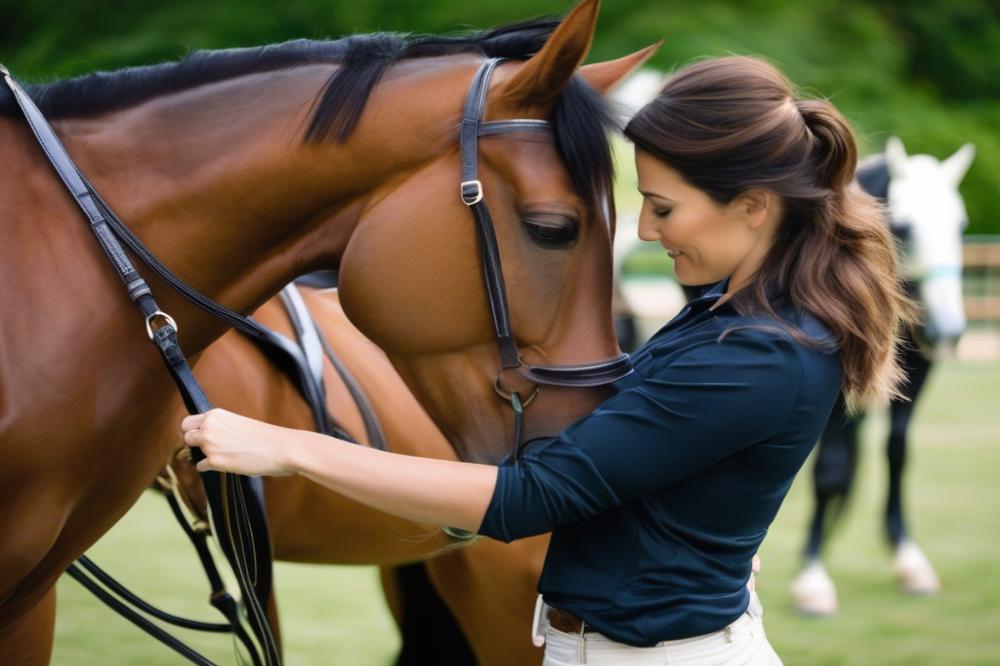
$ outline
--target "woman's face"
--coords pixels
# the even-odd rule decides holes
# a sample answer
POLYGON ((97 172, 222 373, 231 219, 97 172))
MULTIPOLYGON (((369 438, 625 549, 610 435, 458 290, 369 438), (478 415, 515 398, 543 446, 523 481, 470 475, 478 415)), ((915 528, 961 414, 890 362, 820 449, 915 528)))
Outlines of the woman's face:
POLYGON ((638 229, 639 239, 660 242, 675 261, 675 273, 680 283, 693 286, 715 283, 729 276, 746 279, 755 269, 761 258, 762 223, 767 215, 767 201, 764 202, 763 217, 751 198, 739 196, 728 204, 718 204, 703 191, 687 183, 676 170, 649 153, 637 148, 635 154, 638 177, 638 188, 643 197, 638 229))

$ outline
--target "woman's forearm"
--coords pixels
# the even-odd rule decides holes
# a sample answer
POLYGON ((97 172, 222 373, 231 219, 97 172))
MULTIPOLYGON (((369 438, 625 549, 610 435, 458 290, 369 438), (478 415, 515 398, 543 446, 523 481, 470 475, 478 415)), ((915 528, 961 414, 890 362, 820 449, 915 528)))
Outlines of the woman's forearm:
POLYGON ((289 430, 290 439, 284 447, 285 467, 341 494, 362 503, 409 520, 459 528, 475 532, 481 524, 493 493, 497 475, 496 466, 431 459, 391 453, 360 446, 334 438, 307 432, 289 430))
POLYGON ((495 466, 430 459, 384 452, 316 433, 273 425, 216 408, 205 413, 186 417, 180 425, 187 445, 200 448, 205 457, 197 466, 199 471, 217 470, 249 475, 285 475, 297 473, 356 501, 410 520, 459 528, 475 532, 480 527, 493 494, 498 472, 495 466))
POLYGON ((497 468, 493 466, 416 457, 372 449, 314 433, 300 433, 309 437, 295 437, 285 449, 286 464, 289 469, 347 497, 380 510, 415 521, 459 528, 473 532, 479 528, 491 499, 497 476, 497 468), (428 494, 428 488, 437 490, 428 494))

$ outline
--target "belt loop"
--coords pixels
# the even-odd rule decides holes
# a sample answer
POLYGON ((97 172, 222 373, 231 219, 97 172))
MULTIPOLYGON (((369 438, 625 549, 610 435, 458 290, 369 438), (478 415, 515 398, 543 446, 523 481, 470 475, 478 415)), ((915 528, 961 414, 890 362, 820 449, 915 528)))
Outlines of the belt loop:
POLYGON ((587 654, 586 650, 587 640, 586 633, 587 626, 586 622, 581 621, 581 625, 578 643, 578 660, 580 664, 587 664, 587 654))
POLYGON ((733 634, 733 630, 735 622, 726 626, 724 630, 725 632, 726 639, 728 643, 734 643, 735 641, 733 634))
POLYGON ((547 605, 544 603, 542 594, 538 594, 535 605, 531 630, 531 636, 532 644, 536 647, 543 647, 546 641, 545 632, 542 628, 543 621, 547 625, 548 623, 545 610, 547 605))

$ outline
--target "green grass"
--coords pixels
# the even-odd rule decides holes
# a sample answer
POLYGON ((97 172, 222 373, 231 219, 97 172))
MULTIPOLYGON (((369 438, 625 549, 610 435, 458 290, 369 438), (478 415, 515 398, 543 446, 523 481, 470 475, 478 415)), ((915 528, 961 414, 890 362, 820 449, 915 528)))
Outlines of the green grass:
MULTIPOLYGON (((846 519, 830 544, 827 563, 839 587, 841 612, 833 619, 802 618, 790 608, 788 588, 797 568, 809 509, 808 466, 795 484, 762 550, 763 570, 758 589, 766 607, 766 624, 770 639, 787 665, 983 665, 1000 663, 1000 483, 1000 363, 945 363, 935 369, 918 409, 906 482, 913 534, 938 569, 945 589, 938 597, 916 598, 900 595, 888 571, 889 554, 881 534, 881 511, 884 489, 884 415, 876 414, 867 424, 857 492, 846 519)), ((341 664, 371 666, 390 664, 399 642, 378 587, 374 567, 325 567, 279 564, 276 572, 288 664, 341 664)), ((173 611, 214 620, 206 601, 207 589, 195 557, 178 532, 161 498, 148 494, 91 552, 97 561, 121 577, 137 591, 173 611)), ((75 582, 65 578, 59 585, 59 605, 54 665, 166 665, 180 663, 175 656, 92 599, 75 582)), ((236 664, 226 639, 195 637, 194 643, 221 664, 236 664)))
MULTIPOLYGON (((377 568, 356 566, 324 566, 277 563, 275 574, 287 665, 329 665, 386 666, 392 663, 400 644, 394 624, 381 595, 377 568)), ((216 622, 222 617, 207 604, 208 586, 195 553, 170 515, 164 498, 148 491, 125 517, 89 552, 95 561, 143 597, 169 611, 188 617, 216 622)), ((74 581, 64 575, 59 584, 55 650, 52 663, 56 665, 115 665, 171 666, 184 661, 101 604, 74 581)), ((231 641, 226 637, 179 630, 175 633, 218 664, 236 664, 231 641)))
POLYGON ((1000 363, 947 363, 936 368, 920 401, 913 432, 905 482, 911 533, 935 565, 945 588, 940 596, 920 598, 900 595, 889 572, 890 554, 883 537, 881 518, 886 482, 884 444, 887 422, 884 413, 874 414, 863 429, 864 444, 856 493, 846 519, 830 540, 825 562, 838 585, 841 610, 833 619, 799 617, 790 607, 788 587, 796 573, 811 505, 809 476, 811 459, 796 482, 761 551, 764 567, 759 591, 766 608, 766 626, 772 642, 787 664, 845 665, 880 664, 1000 664, 1000 569, 996 563, 1000 541, 1000 484, 996 484, 1000 460, 1000 363))

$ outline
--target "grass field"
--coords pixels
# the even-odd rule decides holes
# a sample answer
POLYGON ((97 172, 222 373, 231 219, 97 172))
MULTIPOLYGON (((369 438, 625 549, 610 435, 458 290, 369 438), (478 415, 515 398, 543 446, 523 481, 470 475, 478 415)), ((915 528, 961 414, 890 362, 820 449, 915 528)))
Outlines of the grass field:
MULTIPOLYGON (((884 416, 876 415, 866 423, 860 477, 853 505, 829 549, 828 565, 840 589, 841 613, 833 619, 799 618, 789 607, 788 586, 795 575, 809 509, 808 472, 800 475, 762 550, 763 566, 759 591, 765 605, 768 635, 786 664, 829 665, 1000 665, 1000 363, 954 363, 941 364, 933 374, 919 408, 906 481, 914 536, 937 567, 945 588, 941 596, 916 598, 900 596, 888 571, 889 554, 881 535, 880 513, 884 490, 883 438, 886 426, 884 416)), ((377 570, 366 567, 325 567, 279 564, 276 573, 287 659, 289 665, 335 664, 353 666, 378 666, 391 663, 399 641, 377 585, 377 570)), ((148 494, 90 553, 142 594, 172 611, 216 620, 206 602, 207 588, 193 553, 173 524, 163 499, 148 494)), ((59 606, 54 665, 164 665, 180 663, 179 659, 98 603, 66 577, 59 584, 59 606)), ((230 643, 220 637, 194 637, 192 642, 221 664, 235 664, 230 643)))

